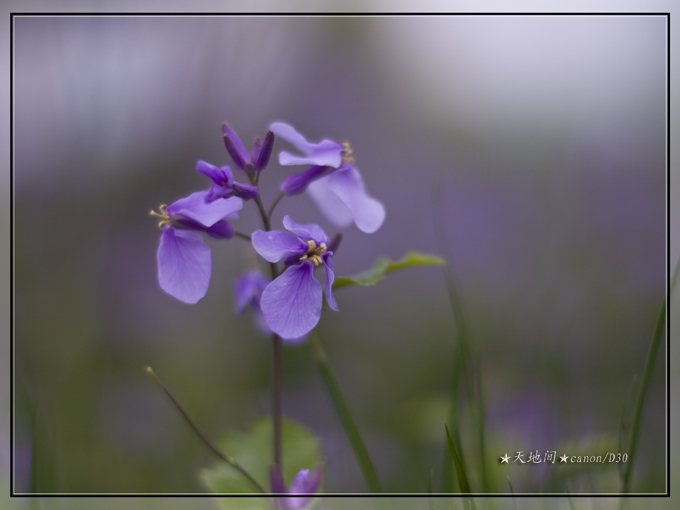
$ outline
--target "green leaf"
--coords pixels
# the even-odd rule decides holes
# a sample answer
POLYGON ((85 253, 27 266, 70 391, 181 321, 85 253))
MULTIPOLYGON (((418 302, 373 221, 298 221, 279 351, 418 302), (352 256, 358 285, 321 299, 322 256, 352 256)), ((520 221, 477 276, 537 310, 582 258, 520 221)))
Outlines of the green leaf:
POLYGON ((384 278, 386 274, 404 268, 428 265, 433 265, 442 266, 446 264, 445 260, 439 257, 432 255, 409 252, 399 261, 395 262, 385 258, 378 259, 372 268, 350 277, 339 277, 335 279, 333 286, 334 290, 348 286, 373 286, 384 278))
MULTIPOLYGON (((219 449, 237 460, 263 487, 270 488, 269 471, 273 462, 272 447, 273 437, 271 417, 264 417, 255 421, 246 432, 229 431, 218 444, 219 449)), ((308 429, 296 422, 284 417, 282 424, 282 464, 284 480, 288 486, 298 472, 302 469, 312 470, 322 462, 321 448, 318 438, 308 429)), ((200 478, 210 491, 216 494, 252 494, 257 492, 253 484, 227 463, 218 462, 211 468, 202 469, 200 478)), ((263 497, 255 497, 249 498, 240 497, 236 498, 217 498, 221 508, 232 510, 269 510, 272 504, 270 499, 263 497)))
POLYGON ((450 435, 449 431, 447 426, 445 424, 445 428, 447 439, 448 444, 456 469, 456 473, 462 493, 471 493, 470 488, 464 468, 450 435))

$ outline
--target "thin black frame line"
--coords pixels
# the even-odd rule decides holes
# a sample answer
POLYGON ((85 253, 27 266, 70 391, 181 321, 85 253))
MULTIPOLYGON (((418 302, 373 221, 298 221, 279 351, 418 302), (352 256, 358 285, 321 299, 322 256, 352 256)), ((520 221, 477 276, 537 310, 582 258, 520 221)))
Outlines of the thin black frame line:
POLYGON ((652 12, 638 12, 634 11, 620 12, 548 12, 544 13, 532 12, 525 13, 521 12, 461 12, 457 13, 447 12, 401 12, 301 12, 297 13, 283 12, 182 12, 173 13, 153 12, 112 12, 108 13, 96 12, 71 12, 67 13, 47 12, 10 12, 11 17, 342 17, 432 17, 436 16, 449 17, 468 17, 472 16, 481 17, 576 17, 580 16, 587 17, 615 17, 620 16, 624 17, 633 16, 645 17, 654 16, 670 16, 670 12, 666 11, 652 12))
POLYGON ((667 170, 666 193, 666 220, 667 222, 666 227, 667 233, 666 237, 667 247, 667 265, 666 318, 666 419, 667 426, 666 431, 666 492, 670 498, 670 468, 671 458, 670 453, 671 449, 670 418, 670 376, 671 372, 670 357, 670 302, 671 298, 670 294, 671 262, 670 252, 671 232, 670 224, 671 220, 670 215, 671 195, 670 191, 671 167, 671 66, 671 16, 668 12, 666 27, 667 51, 667 97, 666 120, 667 139, 666 144, 666 166, 667 170))
POLYGON ((14 18, 10 15, 10 116, 9 120, 10 126, 10 145, 9 149, 10 165, 10 240, 10 319, 9 321, 10 329, 10 430, 10 495, 14 495, 14 419, 15 415, 14 396, 14 18))

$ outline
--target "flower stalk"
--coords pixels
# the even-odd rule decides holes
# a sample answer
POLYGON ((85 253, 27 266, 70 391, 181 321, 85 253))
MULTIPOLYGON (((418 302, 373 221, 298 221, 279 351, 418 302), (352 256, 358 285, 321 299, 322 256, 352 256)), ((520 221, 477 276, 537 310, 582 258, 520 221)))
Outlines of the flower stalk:
MULTIPOLYGON (((282 351, 282 342, 281 338, 278 334, 272 333, 272 380, 271 409, 273 428, 273 450, 274 466, 281 471, 282 468, 282 418, 281 395, 282 351)), ((266 232, 271 231, 270 215, 279 199, 274 204, 270 210, 270 214, 267 214, 261 200, 259 195, 255 200, 262 219, 264 228, 266 232)), ((272 281, 279 276, 278 269, 278 263, 274 262, 270 262, 270 266, 272 281)))
POLYGON ((329 362, 317 336, 313 331, 310 335, 310 341, 324 381, 328 389, 343 426, 351 445, 369 490, 371 492, 375 494, 383 492, 379 479, 367 449, 360 434, 351 412, 345 400, 338 384, 331 370, 329 362))

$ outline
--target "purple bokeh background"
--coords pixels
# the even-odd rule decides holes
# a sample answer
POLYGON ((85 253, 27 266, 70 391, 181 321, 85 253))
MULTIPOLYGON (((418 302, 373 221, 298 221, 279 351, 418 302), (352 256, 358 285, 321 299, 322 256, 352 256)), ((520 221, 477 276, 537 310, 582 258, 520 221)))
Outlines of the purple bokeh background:
MULTIPOLYGON (((53 437, 50 448, 75 452, 59 464, 44 467, 49 491, 193 492, 203 490, 191 473, 211 461, 198 442, 139 376, 143 367, 151 364, 214 437, 227 427, 241 427, 268 409, 268 345, 247 319, 233 317, 232 281, 257 259, 243 241, 211 242, 214 269, 207 297, 192 308, 172 300, 157 287, 155 261, 158 232, 147 211, 206 186, 194 169, 197 159, 228 164, 219 126, 228 120, 247 144, 273 120, 289 121, 311 139, 350 140, 369 193, 385 203, 388 218, 380 231, 370 237, 350 227, 334 260, 338 276, 366 269, 379 256, 398 258, 408 250, 435 252, 440 234, 463 295, 488 394, 488 432, 510 448, 527 451, 606 432, 615 435, 634 372, 639 374, 665 287, 666 245, 665 19, 624 17, 240 18, 47 18, 17 18, 15 26, 15 184, 16 328, 18 425, 28 428, 36 409, 50 417, 38 433, 53 437), (156 436, 148 450, 138 446, 147 433, 156 436), (443 232, 435 232, 434 214, 442 218, 443 232), (441 193, 441 204, 433 205, 433 187, 441 193), (110 477, 118 469, 134 475, 110 477)), ((430 465, 439 466, 440 454, 430 432, 445 399, 454 328, 440 269, 421 268, 394 275, 373 289, 348 289, 337 296, 340 314, 325 313, 318 330, 389 488, 421 492, 430 465), (433 418, 422 423, 410 417, 427 413, 433 418)), ((307 349, 287 350, 284 411, 321 434, 329 459, 349 450, 307 349)), ((665 378, 660 370, 653 384, 643 438, 648 491, 664 490, 653 478, 663 475, 665 378)), ((334 230, 307 196, 282 201, 272 223, 279 228, 284 213, 301 222, 318 222, 332 237, 334 230)), ((340 492, 365 490, 351 454, 340 463, 328 462, 328 488, 340 492)), ((272 165, 263 178, 262 193, 269 204, 288 170, 272 165)), ((259 228, 255 211, 245 208, 235 227, 244 232, 259 228)))

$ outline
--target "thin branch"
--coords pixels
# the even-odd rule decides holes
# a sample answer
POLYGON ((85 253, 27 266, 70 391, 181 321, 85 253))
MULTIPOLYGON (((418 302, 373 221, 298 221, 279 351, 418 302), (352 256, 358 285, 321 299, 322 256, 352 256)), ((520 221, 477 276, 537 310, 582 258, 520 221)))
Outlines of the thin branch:
POLYGON ((152 368, 148 365, 146 371, 168 396, 190 426, 198 436, 204 443, 217 457, 226 462, 237 470, 245 477, 262 493, 268 493, 236 460, 223 454, 205 435, 198 427, 181 405, 177 400, 161 381, 154 372, 152 368))
POLYGON ((235 231, 235 233, 234 235, 243 239, 250 241, 252 241, 252 239, 250 235, 235 231))
POLYGON ((272 215, 275 208, 282 199, 283 199, 285 195, 282 191, 277 197, 276 199, 270 208, 268 213, 267 215, 267 219, 270 220, 272 215))

